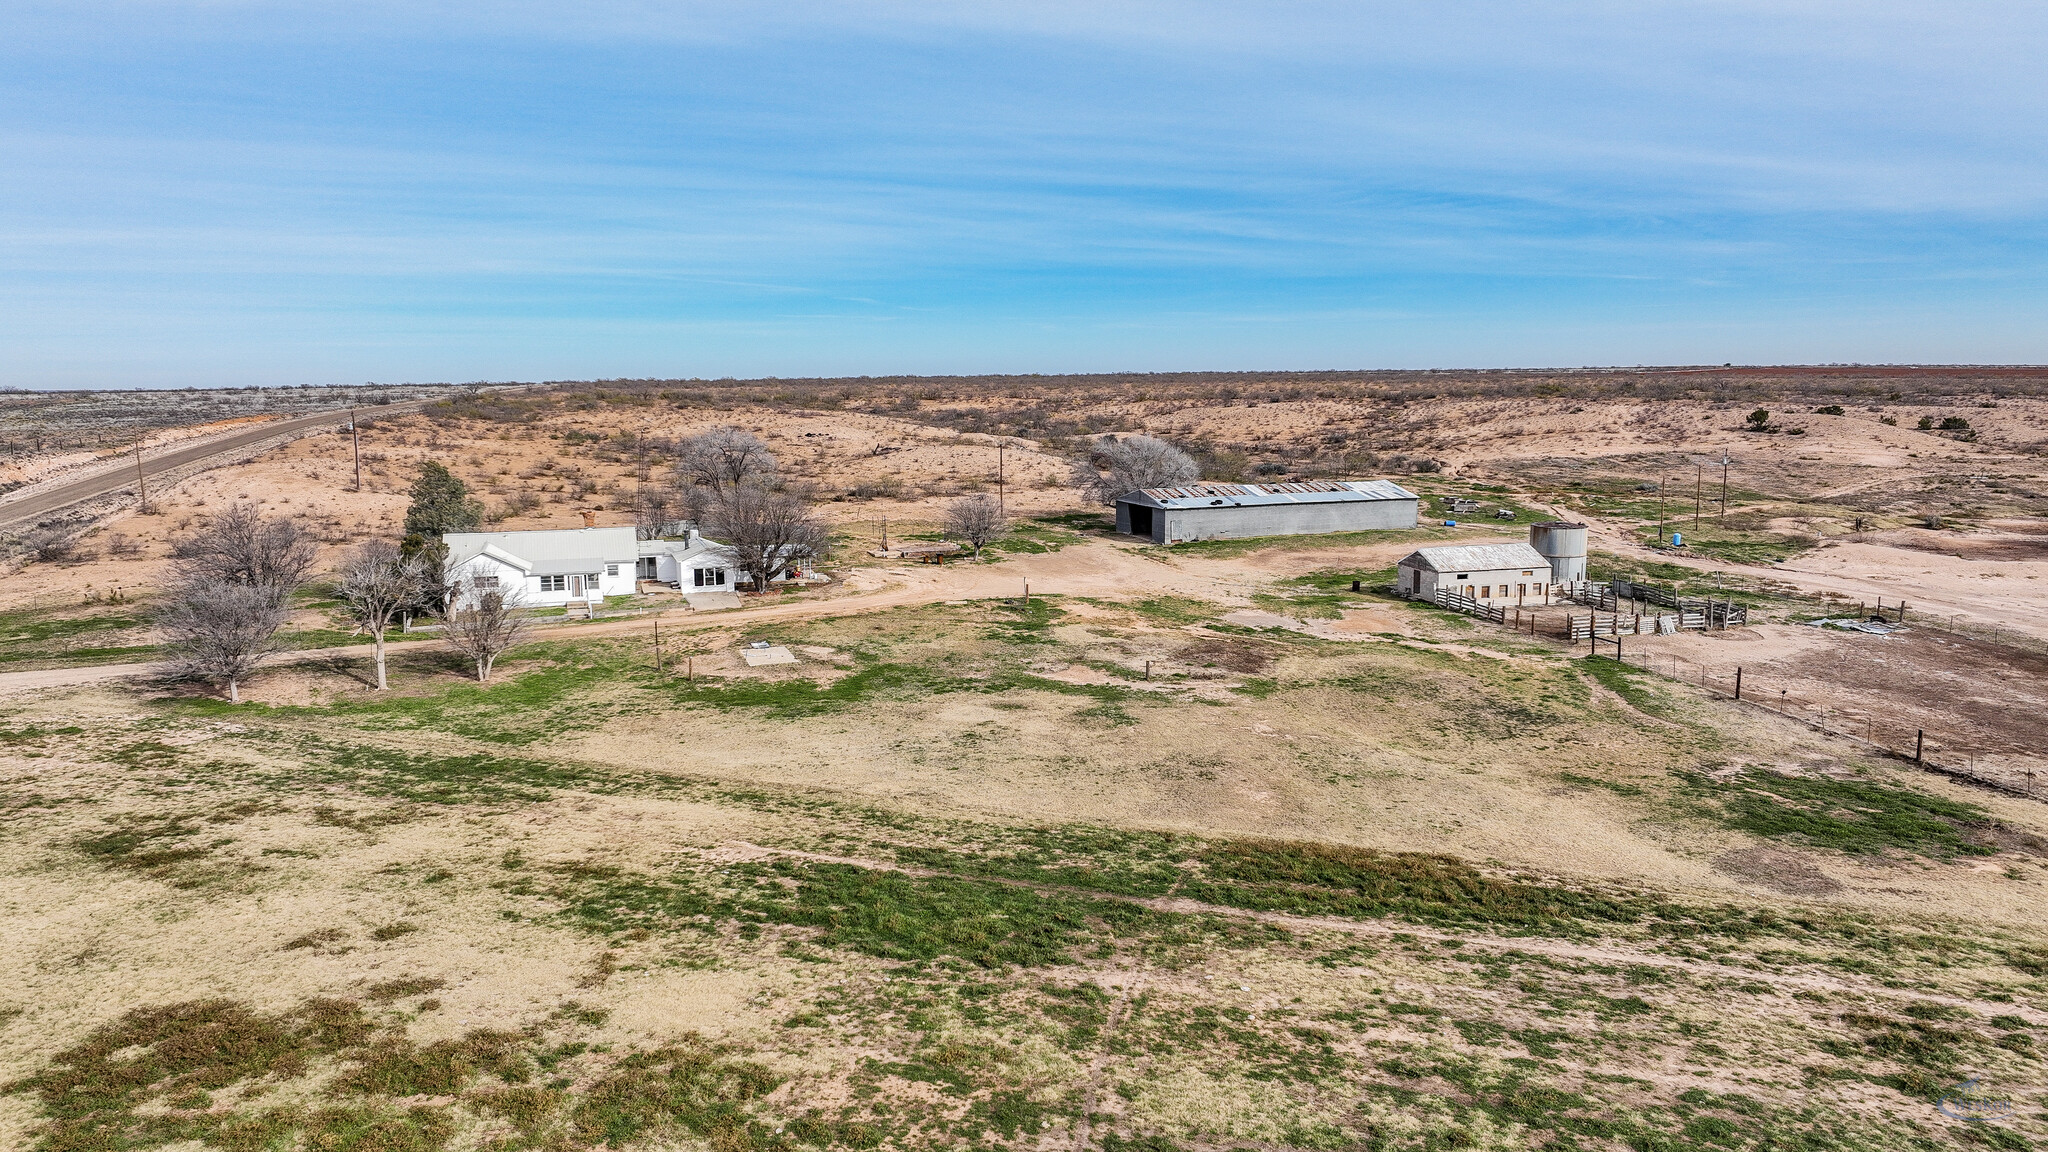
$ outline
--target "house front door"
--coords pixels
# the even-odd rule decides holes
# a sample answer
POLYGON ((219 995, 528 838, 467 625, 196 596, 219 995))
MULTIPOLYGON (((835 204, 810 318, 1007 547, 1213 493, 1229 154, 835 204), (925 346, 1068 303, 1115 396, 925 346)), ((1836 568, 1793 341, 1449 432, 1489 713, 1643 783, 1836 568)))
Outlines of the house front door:
POLYGON ((583 575, 570 575, 568 579, 568 590, 571 598, 579 598, 585 595, 585 581, 583 575))

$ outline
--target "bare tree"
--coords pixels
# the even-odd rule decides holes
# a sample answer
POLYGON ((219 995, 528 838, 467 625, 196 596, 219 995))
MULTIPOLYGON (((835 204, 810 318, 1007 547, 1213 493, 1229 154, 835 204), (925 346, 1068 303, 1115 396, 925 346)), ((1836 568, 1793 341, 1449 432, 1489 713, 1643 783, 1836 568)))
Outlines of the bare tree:
POLYGON ((727 426, 686 438, 677 444, 677 472, 685 487, 702 486, 718 497, 741 486, 764 483, 776 473, 779 464, 764 442, 740 428, 727 426))
POLYGON ((174 542, 172 553, 178 562, 177 570, 185 580, 214 581, 276 590, 280 603, 303 585, 315 562, 317 545, 295 518, 265 518, 251 505, 238 504, 219 514, 196 534, 174 542))
POLYGON ((962 498, 951 503, 945 511, 945 526, 947 533, 969 544, 976 559, 983 548, 991 541, 1008 531, 1008 519, 1000 502, 985 493, 962 498))
POLYGON ((643 484, 636 490, 634 509, 636 537, 641 540, 658 539, 673 532, 681 521, 691 518, 681 494, 668 486, 643 484))
POLYGON ((765 590, 772 577, 795 564, 819 557, 824 549, 828 534, 807 497, 794 491, 772 491, 749 484, 728 489, 707 507, 702 525, 706 535, 720 544, 730 561, 752 578, 756 591, 765 590))
POLYGON ((500 586, 493 577, 470 577, 452 582, 444 622, 443 637, 451 647, 475 664, 478 681, 487 683, 496 659, 526 636, 529 624, 524 612, 524 595, 518 588, 500 586))
POLYGON ((1104 504, 1113 504, 1121 497, 1139 489, 1179 486, 1199 482, 1200 466, 1186 452, 1163 440, 1141 434, 1119 438, 1104 437, 1096 441, 1085 460, 1076 462, 1072 469, 1072 483, 1086 496, 1104 504))
POLYGON ((356 624, 373 634, 375 650, 376 686, 380 691, 387 688, 385 636, 395 616, 418 604, 429 588, 428 560, 422 553, 404 557, 396 546, 384 541, 372 541, 362 546, 344 562, 334 592, 356 624))
POLYGON ((167 593, 155 618, 166 648, 165 668, 173 678, 202 680, 226 689, 230 702, 239 703, 239 683, 248 677, 274 645, 275 635, 290 612, 276 589, 202 576, 182 580, 167 593))

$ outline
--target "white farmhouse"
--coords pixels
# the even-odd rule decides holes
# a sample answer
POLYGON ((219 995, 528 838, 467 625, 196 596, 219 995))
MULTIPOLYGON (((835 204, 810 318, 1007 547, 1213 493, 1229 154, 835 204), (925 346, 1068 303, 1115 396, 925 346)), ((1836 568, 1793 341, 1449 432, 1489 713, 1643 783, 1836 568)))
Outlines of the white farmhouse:
POLYGON ((1416 599, 1433 600, 1439 589, 1480 601, 1501 604, 1548 603, 1553 583, 1552 561, 1526 542, 1429 547, 1420 549, 1398 562, 1397 592, 1416 599))
POLYGON ((442 537, 448 551, 443 573, 452 587, 459 579, 486 588, 518 588, 529 606, 601 603, 607 597, 633 594, 639 580, 657 580, 686 590, 730 590, 740 577, 723 547, 691 530, 684 539, 639 541, 633 526, 588 527, 577 529, 452 533, 442 537))

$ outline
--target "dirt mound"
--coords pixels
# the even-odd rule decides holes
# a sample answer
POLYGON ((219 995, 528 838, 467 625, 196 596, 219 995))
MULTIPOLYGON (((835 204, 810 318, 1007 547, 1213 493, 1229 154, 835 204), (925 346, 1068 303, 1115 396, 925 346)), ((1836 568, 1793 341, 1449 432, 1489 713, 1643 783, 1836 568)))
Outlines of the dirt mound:
POLYGON ((1727 852, 1716 858, 1713 865, 1716 870, 1744 881, 1762 885, 1791 895, 1825 895, 1840 891, 1843 886, 1822 872, 1804 856, 1784 849, 1759 846, 1727 852))
POLYGON ((1892 547, 1952 556, 1966 560, 1995 561, 2024 561, 2048 559, 2048 537, 2035 533, 1987 533, 1966 535, 1922 530, 1905 530, 1882 535, 1881 542, 1892 547))
POLYGON ((1199 666, 1212 665, 1234 672, 1254 674, 1267 670, 1274 662, 1277 654, 1271 645, 1236 637, 1212 637, 1198 640, 1181 649, 1177 657, 1190 665, 1199 666))

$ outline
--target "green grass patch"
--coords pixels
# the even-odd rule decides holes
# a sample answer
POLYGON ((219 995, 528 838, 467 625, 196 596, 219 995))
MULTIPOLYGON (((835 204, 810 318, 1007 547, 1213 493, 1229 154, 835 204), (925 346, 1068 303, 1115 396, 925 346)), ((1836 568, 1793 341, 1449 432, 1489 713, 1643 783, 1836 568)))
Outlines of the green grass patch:
POLYGON ((1722 823, 1732 828, 1768 838, 1785 839, 1862 855, 1898 851, 1940 859, 1994 854, 1996 849, 1981 843, 1972 831, 1990 824, 1990 814, 1976 805, 1954 801, 1907 788, 1868 782, 1750 772, 1732 782, 1720 783, 1694 776, 1691 786, 1696 794, 1709 800, 1722 823))
POLYGON ((52 1057, 45 1069, 1 1088, 33 1097, 40 1118, 34 1133, 40 1152, 89 1152, 183 1144, 228 1149, 334 1149, 340 1152, 440 1152, 482 1116, 510 1122, 516 1133, 491 1143, 504 1152, 698 1138, 732 1149, 786 1147, 753 1113, 758 1101, 781 1082, 771 1070, 692 1037, 660 1049, 624 1054, 572 1092, 573 1078, 550 1088, 529 1084, 534 1072, 587 1050, 585 1043, 557 1043, 551 1034, 571 1018, 558 1016, 518 1032, 479 1030, 423 1045, 410 1040, 402 1027, 374 1021, 350 1000, 314 999, 283 1012, 263 1015, 233 1001, 217 999, 134 1009, 52 1057), (234 1085, 264 1087, 216 1107, 215 1094, 234 1085))
POLYGON ((343 779, 352 789, 366 794, 387 796, 415 803, 442 804, 495 804, 537 802, 549 799, 559 789, 603 790, 606 782, 594 773, 561 764, 525 758, 483 754, 447 755, 416 753, 367 745, 315 745, 325 750, 330 776, 343 779))
POLYGON ((1172 626, 1179 626, 1217 619, 1223 614, 1223 609, 1212 602, 1170 594, 1127 602, 1121 605, 1102 602, 1105 606, 1119 606, 1127 608, 1150 620, 1172 626))
POLYGON ((990 542, 983 549, 984 554, 1044 554, 1056 552, 1067 546, 1081 542, 1086 539, 1079 531, 1050 520, 1040 518, 1012 522, 1008 531, 990 542))
POLYGON ((1614 692, 1632 707, 1643 714, 1663 719, 1678 720, 1681 716, 1670 697, 1665 694, 1660 683, 1664 678, 1655 674, 1603 656, 1593 656, 1576 662, 1575 667, 1590 679, 1614 692))
POLYGON ((141 629, 146 623, 132 607, 125 610, 101 611, 78 615, 61 615, 43 609, 0 613, 0 665, 35 661, 71 665, 83 665, 142 660, 153 656, 157 650, 153 645, 109 643, 120 634, 141 629))
POLYGON ((1370 918, 1393 916, 1434 924, 1486 923, 1505 929, 1565 934, 1581 931, 1586 922, 1619 924, 1640 921, 1648 910, 1637 901, 1604 897, 1560 887, 1489 877, 1454 857, 1417 853, 1400 853, 1305 842, 1236 841, 1215 845, 1202 853, 1202 875, 1190 879, 1181 892, 1188 897, 1237 908, 1370 918))
POLYGON ((551 888, 542 880, 507 885, 512 892, 542 891, 563 903, 565 915, 594 931, 710 929, 737 920, 743 932, 769 924, 818 929, 817 943, 892 960, 929 961, 946 955, 984 968, 1067 964, 1085 943, 1159 928, 1177 918, 1122 901, 1067 893, 1048 893, 977 877, 927 877, 841 864, 778 861, 733 867, 718 882, 686 872, 662 879, 621 874, 611 869, 556 866, 551 888))
POLYGON ((779 862, 759 868, 760 883, 741 903, 744 911, 777 923, 821 929, 819 942, 888 959, 926 961, 948 954, 984 968, 1067 964, 1078 946, 1098 935, 1130 935, 1160 924, 1164 915, 1121 901, 1051 893, 977 879, 921 877, 844 865, 779 862))

